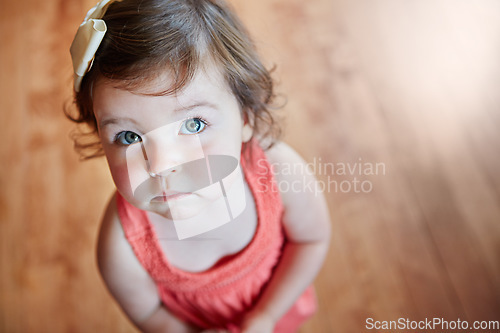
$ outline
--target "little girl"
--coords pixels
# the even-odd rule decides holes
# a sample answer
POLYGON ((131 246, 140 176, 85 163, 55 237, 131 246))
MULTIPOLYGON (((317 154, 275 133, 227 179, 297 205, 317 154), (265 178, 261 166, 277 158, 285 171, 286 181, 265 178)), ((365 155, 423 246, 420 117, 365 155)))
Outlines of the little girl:
POLYGON ((88 124, 99 139, 97 144, 76 141, 76 147, 84 152, 97 147, 89 157, 105 155, 117 190, 109 202, 102 223, 98 244, 98 263, 104 282, 129 319, 143 332, 242 332, 246 333, 295 332, 317 309, 312 283, 322 264, 329 245, 329 220, 324 198, 305 185, 315 182, 304 162, 291 148, 275 139, 277 125, 270 106, 273 98, 273 84, 268 71, 263 67, 243 26, 230 10, 220 0, 104 0, 91 10, 79 28, 71 47, 75 75, 74 88, 78 114, 69 117, 76 122, 88 124), (284 169, 305 171, 291 174, 284 169))

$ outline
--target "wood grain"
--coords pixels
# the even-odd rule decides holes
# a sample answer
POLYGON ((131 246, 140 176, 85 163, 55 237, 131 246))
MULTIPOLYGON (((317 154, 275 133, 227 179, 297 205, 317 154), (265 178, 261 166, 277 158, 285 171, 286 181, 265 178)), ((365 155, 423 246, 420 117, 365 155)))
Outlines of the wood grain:
MULTIPOLYGON (((316 282, 321 310, 300 332, 359 332, 365 330, 365 318, 380 320, 443 318, 447 320, 500 320, 500 41, 500 3, 493 0, 468 1, 462 0, 317 0, 310 2, 291 0, 231 1, 250 30, 266 63, 277 66, 278 91, 287 97, 284 140, 297 149, 307 161, 326 165, 383 164, 386 172, 372 175, 329 172, 316 173, 321 184, 331 187, 325 192, 331 213, 333 243, 325 265, 316 282), (345 189, 357 180, 372 189, 366 193, 345 189)), ((0 150, 0 332, 136 332, 107 293, 99 277, 94 257, 99 218, 113 187, 104 159, 80 163, 68 136, 73 126, 62 114, 63 105, 71 104, 71 65, 68 50, 75 30, 93 1, 25 1, 3 0, 0 5, 0 114, 4 140, 0 150)))

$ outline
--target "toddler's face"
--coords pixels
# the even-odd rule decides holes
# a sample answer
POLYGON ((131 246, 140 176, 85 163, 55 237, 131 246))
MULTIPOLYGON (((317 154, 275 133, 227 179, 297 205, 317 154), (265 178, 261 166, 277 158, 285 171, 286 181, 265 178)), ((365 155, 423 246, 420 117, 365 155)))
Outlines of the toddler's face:
MULTIPOLYGON (((167 218, 179 220, 190 218, 203 212, 204 208, 221 197, 222 180, 228 192, 239 176, 239 163, 242 143, 249 140, 252 132, 249 126, 244 124, 238 102, 224 81, 222 76, 217 70, 208 70, 199 72, 185 88, 175 94, 166 96, 153 96, 136 93, 114 88, 112 82, 100 79, 94 88, 94 111, 98 124, 99 134, 115 185, 122 196, 136 207, 159 214, 167 218)), ((166 82, 159 79, 156 83, 160 90, 166 82)))

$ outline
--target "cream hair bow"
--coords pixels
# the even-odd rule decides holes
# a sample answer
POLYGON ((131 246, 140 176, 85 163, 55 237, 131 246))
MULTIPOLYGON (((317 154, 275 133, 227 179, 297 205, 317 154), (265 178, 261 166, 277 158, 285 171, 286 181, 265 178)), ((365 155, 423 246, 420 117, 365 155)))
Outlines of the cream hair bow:
POLYGON ((83 22, 79 27, 71 46, 70 51, 72 58, 74 73, 74 90, 79 93, 82 80, 85 74, 91 69, 96 52, 108 28, 102 19, 109 5, 114 0, 103 0, 96 5, 96 6, 89 10, 83 22))

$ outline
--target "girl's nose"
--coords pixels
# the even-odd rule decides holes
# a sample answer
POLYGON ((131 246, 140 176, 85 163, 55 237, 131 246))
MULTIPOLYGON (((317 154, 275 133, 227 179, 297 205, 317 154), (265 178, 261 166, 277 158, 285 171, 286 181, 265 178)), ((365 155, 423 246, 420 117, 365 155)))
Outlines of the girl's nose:
POLYGON ((183 164, 197 159, 204 158, 204 154, 200 140, 196 135, 179 135, 179 127, 183 123, 181 121, 163 126, 149 132, 142 137, 141 146, 144 160, 146 161, 146 170, 151 177, 167 176, 173 173, 181 171, 183 164))
POLYGON ((149 140, 147 149, 143 142, 141 145, 143 156, 146 163, 146 170, 151 177, 165 177, 173 173, 181 171, 182 167, 182 156, 176 151, 177 149, 168 146, 164 143, 158 142, 152 142, 149 140))

